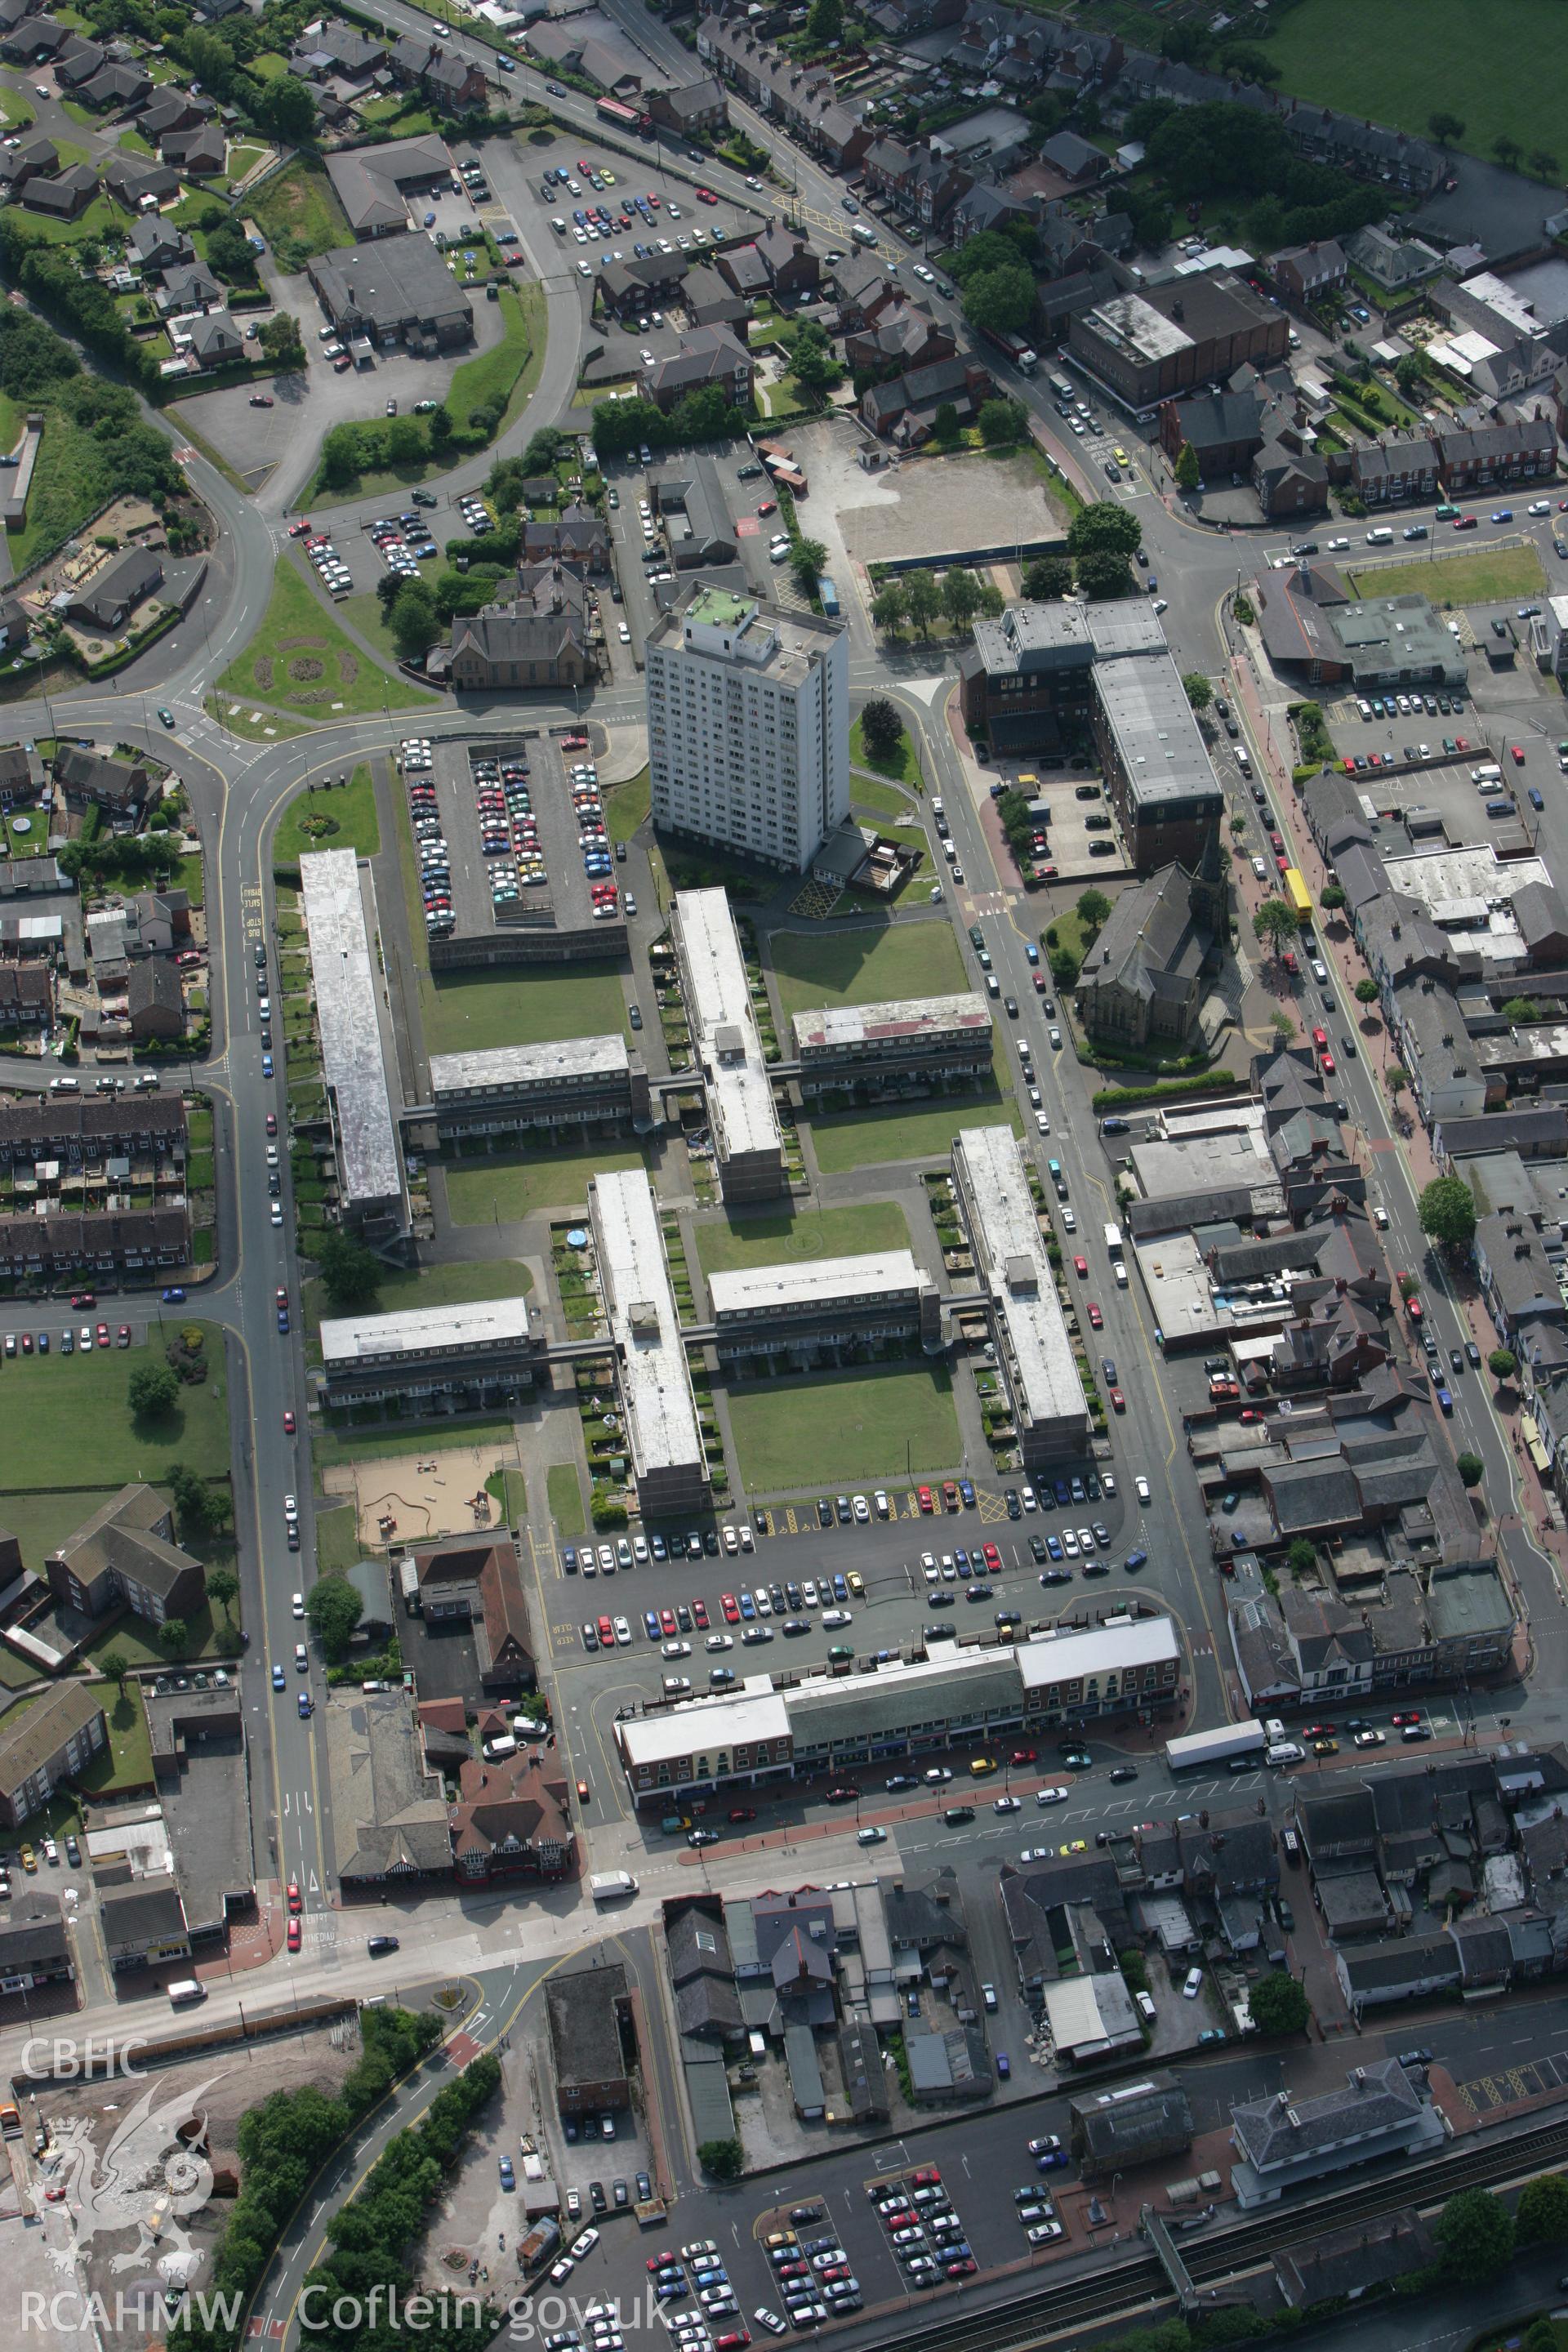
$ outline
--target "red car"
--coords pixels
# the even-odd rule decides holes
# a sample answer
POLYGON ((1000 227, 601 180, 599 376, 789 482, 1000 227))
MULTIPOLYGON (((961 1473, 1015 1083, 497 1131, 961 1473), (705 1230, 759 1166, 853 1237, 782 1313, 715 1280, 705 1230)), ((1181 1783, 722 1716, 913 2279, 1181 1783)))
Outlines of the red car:
POLYGON ((577 172, 584 176, 590 176, 593 167, 584 159, 578 158, 575 168, 577 172))
POLYGON ((1001 1556, 994 1542, 987 1541, 983 1547, 984 1559, 987 1570, 992 1573, 1000 1573, 1002 1569, 1001 1556))
POLYGON ((295 1433, 296 1424, 294 1413, 292 1410, 286 1409, 283 1415, 283 1425, 285 1433, 290 1434, 295 1433))
POLYGON ((1423 1720, 1420 1709, 1397 1713, 1392 1716, 1391 1720, 1395 1727, 1404 1727, 1418 1724, 1423 1720))
POLYGON ((676 1619, 673 1610, 666 1608, 659 1612, 660 1629, 666 1638, 673 1638, 678 1631, 676 1619))
POLYGON ((597 1620, 597 1630, 602 1646, 613 1649, 615 1645, 615 1633, 612 1619, 607 1615, 601 1615, 597 1620))
POLYGON ((70 1304, 73 1308, 79 1310, 90 1309, 96 1307, 96 1294, 90 1291, 85 1291, 71 1295, 70 1304))
POLYGON ((825 1793, 825 1801, 830 1803, 838 1804, 858 1802, 858 1793, 857 1787, 847 1784, 831 1786, 825 1793))
POLYGON ((1033 1748, 1019 1748, 1012 1751, 1010 1760, 1013 1765, 1017 1766, 1031 1764, 1037 1760, 1037 1752, 1033 1748))
POLYGON ((288 535, 294 538, 310 535, 313 531, 313 523, 308 519, 301 519, 289 526, 288 535))
POLYGON ((1121 1413, 1126 1410, 1124 1394, 1119 1387, 1111 1387, 1109 1392, 1110 1401, 1114 1411, 1121 1413))
POLYGON ((121 1348, 129 1347, 132 1339, 131 1326, 122 1323, 118 1329, 118 1345, 121 1348))
POLYGON ((575 733, 561 737, 561 749, 565 750, 584 750, 588 748, 588 737, 583 733, 575 733))
POLYGON ((694 1599, 691 1604, 691 1609, 694 1623, 698 1630, 708 1631, 710 1621, 705 1602, 700 1599, 694 1599))
POLYGON ((944 1507, 950 1511, 956 1512, 960 1507, 960 1499, 955 1481, 949 1480, 943 1482, 942 1490, 944 1507))
POLYGON ((1464 531, 1478 529, 1478 519, 1472 515, 1458 517, 1453 523, 1454 531, 1464 531))
POLYGON ((291 1953, 298 1953, 301 1948, 301 1921, 297 1917, 289 1917, 287 1926, 287 1949, 291 1953))
POLYGON ((1103 1318, 1100 1308, 1095 1302, 1090 1301, 1086 1304, 1091 1328, 1098 1330, 1103 1328, 1103 1318))
POLYGON ((1081 1278, 1087 1278, 1089 1270, 1086 1258, 1079 1255, 1074 1256, 1073 1263, 1075 1273, 1081 1278))
POLYGON ((941 2185, 941 2172, 934 2167, 923 2167, 910 2175, 910 2185, 915 2188, 936 2187, 941 2185))
POLYGON ((647 200, 651 208, 658 209, 660 204, 660 198, 656 192, 648 191, 647 200))
POLYGON ((732 1624, 740 1622, 740 1611, 735 1596, 728 1591, 720 1595, 721 1608, 726 1622, 732 1624))
POLYGON ((291 1880, 288 1883, 287 1893, 287 1906, 289 1913, 297 1916, 302 1909, 302 1896, 297 1881, 291 1880))
POLYGON ((918 1487, 917 1496, 920 1512, 923 1515, 932 1515, 935 1508, 934 1499, 931 1487, 924 1486, 918 1487))
POLYGON ((1309 1738, 1332 1737, 1336 1728, 1331 1722, 1316 1722, 1307 1726, 1302 1736, 1309 1738))
POLYGON ((770 499, 761 503, 756 509, 759 518, 771 514, 776 510, 777 502, 770 499))
POLYGON ((739 1806, 730 1809, 727 1818, 731 1823, 742 1823, 754 1821, 757 1817, 756 1808, 739 1806))
POLYGON ((694 191, 697 200, 710 205, 716 205, 718 202, 716 194, 705 186, 698 185, 694 191))
POLYGON ((1510 746, 1510 755, 1515 764, 1521 766, 1525 763, 1525 754, 1521 746, 1516 742, 1510 746))
POLYGON ((110 1330, 106 1322, 100 1321, 96 1324, 96 1334, 97 1343, 100 1348, 107 1348, 110 1344, 110 1330))
POLYGON ((279 1286, 275 1292, 275 1304, 279 1307, 286 1307, 289 1303, 289 1298, 287 1289, 279 1286))
POLYGON ((270 408, 274 405, 273 396, 263 394, 254 394, 250 396, 249 404, 253 406, 270 408))

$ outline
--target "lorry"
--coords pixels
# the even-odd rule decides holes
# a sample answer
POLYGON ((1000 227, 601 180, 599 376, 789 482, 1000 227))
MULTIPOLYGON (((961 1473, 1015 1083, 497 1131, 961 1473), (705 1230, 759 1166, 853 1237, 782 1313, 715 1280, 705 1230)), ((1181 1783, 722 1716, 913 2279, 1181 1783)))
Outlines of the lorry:
POLYGON ((981 328, 980 332, 983 339, 999 351, 1025 375, 1033 375, 1037 366, 1037 354, 1024 337, 1012 333, 981 328))
MULTIPOLYGON (((629 1871, 620 1870, 592 1874, 590 1878, 590 1893, 595 1905, 636 1895, 639 1884, 629 1871)), ((678 1821, 676 1827, 682 1826, 678 1821)))
POLYGON ((827 617, 838 617, 840 611, 838 595, 835 582, 827 575, 819 574, 816 578, 816 590, 824 615, 827 617))
POLYGON ((1164 1743, 1167 1766, 1172 1771, 1194 1768, 1209 1768, 1237 1759, 1261 1756, 1267 1743, 1262 1723, 1250 1718, 1206 1731, 1179 1737, 1164 1743))
POLYGON ((517 2245, 517 2258, 520 2267, 526 2273, 535 2271, 553 2256, 561 2242, 561 2231, 558 2221, 553 2217, 546 2216, 537 2221, 517 2245))
POLYGON ((1123 1238, 1119 1225, 1114 1223, 1106 1223, 1103 1228, 1104 1242, 1109 1255, 1114 1258, 1121 1255, 1123 1248, 1123 1238))

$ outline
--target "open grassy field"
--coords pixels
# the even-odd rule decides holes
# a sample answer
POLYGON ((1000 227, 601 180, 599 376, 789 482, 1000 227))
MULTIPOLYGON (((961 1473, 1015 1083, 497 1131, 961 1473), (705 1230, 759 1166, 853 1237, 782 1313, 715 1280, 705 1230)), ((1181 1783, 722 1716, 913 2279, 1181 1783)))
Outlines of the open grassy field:
POLYGON ((544 350, 545 303, 542 290, 536 284, 519 282, 501 293, 499 305, 504 320, 501 340, 489 350, 463 362, 456 369, 445 405, 458 430, 468 430, 476 409, 499 405, 502 413, 496 431, 503 431, 529 397, 542 368, 544 350))
MULTIPOLYGON (((139 1478, 155 1482, 171 1463, 179 1462, 207 1477, 226 1473, 230 1463, 226 1379, 222 1332, 216 1325, 196 1324, 205 1336, 209 1377, 200 1386, 182 1386, 174 1411, 153 1423, 135 1420, 126 1401, 130 1373, 149 1360, 148 1349, 118 1349, 5 1360, 4 1392, 7 1470, 12 1485, 27 1489, 77 1486, 87 1476, 111 1489, 139 1478)), ((88 1514, 73 1503, 66 1533, 88 1514)), ((5 1516, 7 1498, 0 1491, 0 1525, 15 1526, 5 1516)))
POLYGON ((814 1118, 809 1127, 818 1167, 823 1174, 843 1173, 860 1167, 904 1160, 932 1161, 948 1158, 953 1138, 962 1127, 1010 1124, 1016 1134, 1023 1129, 1016 1105, 994 1092, 972 1096, 955 1096, 917 1108, 862 1111, 814 1118))
POLYGON ((353 242, 352 232, 324 171, 298 161, 268 183, 257 194, 247 212, 273 249, 279 267, 288 271, 299 270, 308 257, 353 242))
POLYGON ((1523 597, 1538 598, 1546 587, 1545 575, 1533 545, 1493 549, 1370 568, 1350 574, 1350 585, 1363 597, 1418 593, 1440 608, 1451 608, 1523 597))
POLYGON ((705 1273, 739 1270, 797 1259, 829 1258, 909 1247, 909 1229, 903 1211, 893 1202, 867 1202, 790 1215, 721 1219, 695 1225, 698 1256, 705 1273))
POLYGON ((284 556, 276 564, 271 599, 256 636, 216 682, 220 697, 260 699, 321 723, 338 718, 368 715, 384 708, 429 707, 431 698, 411 688, 406 680, 368 661, 337 625, 329 610, 319 603, 295 562, 284 556))
POLYGON ((421 977, 421 1006, 426 1048, 430 1053, 488 1049, 502 1045, 540 1044, 563 1038, 626 1032, 627 1007, 618 966, 583 965, 557 973, 421 977))
POLYGON ((316 1468, 410 1453, 426 1454, 445 1445, 515 1448, 515 1435, 511 1423, 449 1416, 443 1419, 372 1428, 350 1428, 340 1431, 319 1429, 312 1434, 312 1456, 316 1468))
POLYGON ((637 775, 616 786, 607 788, 604 796, 606 829, 613 842, 629 841, 649 814, 651 792, 648 770, 645 767, 637 775))
POLYGON ((587 1529, 582 1497, 581 1482, 576 1469, 572 1464, 551 1465, 547 1472, 547 1490, 550 1513, 563 1538, 570 1539, 584 1535, 587 1529))
POLYGON ((774 931, 769 943, 781 1011, 786 1021, 798 1012, 821 1004, 873 1003, 916 995, 926 996, 962 992, 969 985, 954 935, 947 922, 923 922, 816 934, 774 931))
POLYGON ((295 866, 302 854, 333 848, 352 848, 361 856, 373 856, 379 851, 380 838, 370 765, 363 762, 353 770, 348 786, 327 793, 300 792, 286 807, 274 837, 274 863, 295 866), (306 820, 330 820, 331 831, 319 834, 305 830, 306 820))
POLYGON ((952 1469, 961 1462, 961 1439, 946 1368, 921 1366, 784 1379, 755 1391, 731 1390, 728 1407, 744 1486, 750 1495, 797 1487, 907 1475, 920 1478, 952 1469))
POLYGON ((445 1172, 451 1221, 459 1225, 520 1220, 540 1211, 571 1208, 586 1202, 588 1181, 595 1171, 614 1171, 645 1166, 641 1153, 634 1150, 604 1148, 584 1154, 559 1151, 527 1157, 496 1154, 447 1165, 445 1172))
MULTIPOLYGON (((501 1259, 470 1262, 447 1262, 405 1269, 383 1268, 376 1298, 383 1313, 452 1306, 527 1295, 533 1280, 528 1268, 517 1260, 501 1259)), ((316 1337, 325 1302, 323 1286, 317 1278, 304 1285, 304 1306, 307 1332, 316 1337)))
POLYGON ((889 758, 868 751, 864 741, 861 719, 858 717, 851 723, 849 744, 852 767, 871 769, 877 774, 905 783, 911 792, 918 793, 921 788, 921 772, 913 742, 907 730, 895 751, 889 758))
POLYGON ((1513 0, 1503 21, 1463 0, 1384 0, 1373 10, 1357 0, 1308 0, 1279 17, 1266 54, 1281 71, 1281 89, 1426 138, 1433 111, 1452 111, 1466 122, 1461 146, 1490 160, 1492 142, 1500 134, 1516 140, 1527 159, 1535 149, 1562 152, 1561 94, 1568 76, 1568 20, 1554 0, 1513 0))

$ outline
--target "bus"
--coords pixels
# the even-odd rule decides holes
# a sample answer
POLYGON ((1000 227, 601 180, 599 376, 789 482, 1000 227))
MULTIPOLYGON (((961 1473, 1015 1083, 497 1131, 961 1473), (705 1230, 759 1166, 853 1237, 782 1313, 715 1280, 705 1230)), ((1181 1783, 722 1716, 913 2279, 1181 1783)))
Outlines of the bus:
POLYGON ((1287 898, 1296 915, 1299 924, 1305 928, 1310 924, 1313 917, 1313 903, 1302 876, 1298 869, 1289 866, 1283 876, 1283 889, 1287 898))
POLYGON ((1187 1769, 1219 1766, 1237 1758, 1261 1757, 1268 1739, 1260 1721, 1250 1718, 1211 1730, 1178 1737, 1164 1743, 1167 1766, 1173 1771, 1187 1769))

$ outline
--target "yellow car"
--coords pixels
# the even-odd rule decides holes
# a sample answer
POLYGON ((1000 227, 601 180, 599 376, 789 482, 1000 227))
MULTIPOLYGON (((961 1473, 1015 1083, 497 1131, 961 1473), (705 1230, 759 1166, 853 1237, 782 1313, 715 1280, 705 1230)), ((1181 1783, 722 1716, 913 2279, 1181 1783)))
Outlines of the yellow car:
POLYGON ((864 1580, 859 1570, 850 1570, 847 1574, 847 1582, 849 1592, 855 1597, 863 1597, 865 1591, 864 1580))
POLYGON ((25 1872, 35 1873, 37 1867, 37 1857, 32 1845, 25 1843, 20 1850, 22 1863, 25 1872))
POLYGON ((613 186, 616 184, 616 178, 613 172, 607 169, 601 168, 600 176, 603 183, 605 186, 613 186))
POLYGON ((971 1759, 968 1768, 971 1776, 975 1778, 985 1777, 994 1773, 998 1769, 995 1759, 985 1756, 979 1756, 971 1759))
POLYGON ((1079 1839, 1062 1844, 1058 1849, 1058 1854, 1064 1857, 1086 1853, 1088 1849, 1086 1840, 1079 1839))
POLYGON ((1116 462, 1126 467, 1131 462, 1126 452, 1121 446, 1117 446, 1113 453, 1116 462))

